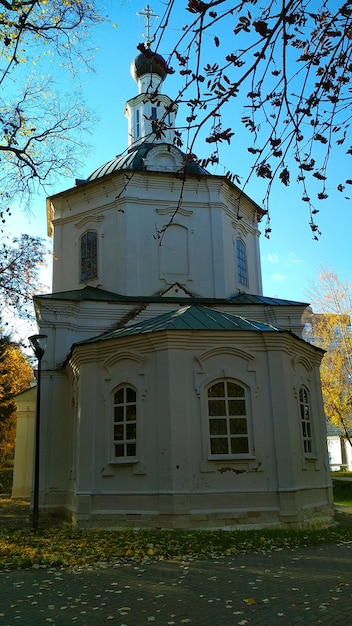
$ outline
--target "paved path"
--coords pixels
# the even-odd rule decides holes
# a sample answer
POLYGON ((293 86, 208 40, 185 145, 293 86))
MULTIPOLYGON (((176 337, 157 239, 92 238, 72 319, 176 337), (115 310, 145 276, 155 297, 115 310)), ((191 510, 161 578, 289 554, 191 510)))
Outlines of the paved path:
POLYGON ((352 543, 342 545, 330 545, 290 550, 280 550, 265 554, 253 554, 187 563, 161 562, 142 564, 120 564, 77 571, 58 569, 35 569, 0 573, 0 626, 22 624, 26 626, 71 625, 89 626, 111 624, 118 626, 163 626, 188 624, 192 626, 251 625, 266 626, 300 624, 305 625, 352 626, 352 543))

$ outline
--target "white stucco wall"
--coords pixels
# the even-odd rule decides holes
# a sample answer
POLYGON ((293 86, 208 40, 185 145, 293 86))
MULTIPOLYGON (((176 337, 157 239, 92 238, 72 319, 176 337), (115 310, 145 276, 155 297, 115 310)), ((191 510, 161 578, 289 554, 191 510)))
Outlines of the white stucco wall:
POLYGON ((30 498, 32 487, 33 463, 35 420, 36 398, 36 386, 18 395, 15 399, 17 408, 16 427, 16 442, 12 494, 12 498, 30 498))
MULTIPOLYGON (((61 495, 81 523, 99 523, 103 520, 119 525, 130 515, 137 515, 139 523, 176 524, 214 525, 214 514, 219 516, 219 525, 249 523, 300 523, 315 510, 328 517, 331 494, 320 390, 316 388, 318 369, 311 347, 300 342, 299 358, 295 339, 290 335, 270 336, 242 333, 165 333, 80 346, 75 349, 69 370, 79 376, 78 413, 70 422, 68 442, 77 436, 75 465, 61 495), (209 382, 226 377, 236 380, 247 386, 250 394, 252 452, 237 459, 210 460, 208 456, 207 404, 204 389, 209 382), (112 399, 115 388, 122 383, 128 383, 136 389, 138 397, 138 449, 136 462, 115 462, 112 452, 112 399), (310 389, 314 438, 314 453, 307 457, 303 452, 301 427, 297 401, 297 390, 303 381, 310 389)), ((60 484, 48 485, 46 504, 55 505, 60 484)))
POLYGON ((335 435, 333 436, 328 436, 327 440, 329 457, 330 466, 333 471, 338 471, 341 469, 347 469, 352 472, 352 451, 351 446, 347 440, 341 436, 335 435))
POLYGON ((133 184, 127 184, 124 172, 117 172, 102 181, 98 180, 50 198, 55 235, 54 242, 54 257, 53 292, 57 292, 82 288, 79 271, 81 235, 89 229, 98 233, 98 278, 88 283, 122 295, 151 296, 177 281, 197 296, 225 298, 240 290, 256 294, 262 293, 259 257, 258 229, 256 219, 256 206, 245 195, 240 201, 240 220, 237 219, 237 200, 240 192, 223 178, 214 176, 188 177, 183 191, 180 181, 172 175, 155 172, 133 172, 133 184), (248 288, 237 283, 235 242, 240 237, 246 245, 248 269, 248 288), (169 276, 162 268, 163 246, 170 253, 175 247, 175 258, 173 270, 169 276), (171 221, 173 226, 166 232, 165 239, 158 239, 158 235, 171 221), (180 229, 183 229, 184 250, 179 251, 180 229), (182 205, 178 206, 182 190, 182 205), (180 271, 176 268, 179 261, 180 271))

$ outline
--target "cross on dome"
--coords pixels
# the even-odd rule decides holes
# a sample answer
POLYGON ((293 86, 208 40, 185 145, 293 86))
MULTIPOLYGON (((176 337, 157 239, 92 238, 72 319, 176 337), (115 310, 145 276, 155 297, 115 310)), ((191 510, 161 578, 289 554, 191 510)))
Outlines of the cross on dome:
POLYGON ((141 15, 145 17, 145 22, 146 34, 143 34, 143 36, 146 40, 146 43, 147 47, 150 47, 152 40, 150 36, 151 22, 151 18, 159 18, 159 15, 153 13, 148 4, 147 4, 145 9, 143 9, 139 12, 135 13, 138 15, 141 15))

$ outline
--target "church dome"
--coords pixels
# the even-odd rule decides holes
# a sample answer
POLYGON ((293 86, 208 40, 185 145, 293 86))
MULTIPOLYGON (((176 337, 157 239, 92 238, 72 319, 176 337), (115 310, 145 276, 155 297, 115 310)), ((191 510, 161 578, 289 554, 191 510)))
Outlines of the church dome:
MULTIPOLYGON (((102 165, 89 176, 85 182, 98 179, 117 171, 125 170, 142 171, 146 171, 145 160, 150 153, 164 145, 167 152, 170 152, 170 144, 152 144, 145 142, 136 147, 131 149, 112 160, 102 165)), ((184 172, 188 174, 199 176, 209 175, 209 172, 194 160, 190 160, 186 162, 184 172)), ((179 159, 181 163, 185 161, 185 155, 176 147, 172 145, 172 150, 175 154, 179 155, 179 159)), ((152 167, 149 169, 149 171, 153 171, 152 167)), ((156 169, 155 171, 161 171, 156 169)))
POLYGON ((163 81, 167 73, 167 64, 165 60, 161 55, 148 50, 144 53, 138 54, 132 62, 131 67, 131 72, 132 76, 137 83, 138 79, 147 74, 155 74, 159 76, 163 81))

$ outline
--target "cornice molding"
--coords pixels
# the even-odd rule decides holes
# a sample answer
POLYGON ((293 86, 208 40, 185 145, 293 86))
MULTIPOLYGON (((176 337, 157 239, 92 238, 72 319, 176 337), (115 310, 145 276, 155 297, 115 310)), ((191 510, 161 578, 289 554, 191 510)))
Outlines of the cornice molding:
POLYGON ((75 227, 80 229, 81 228, 90 222, 93 223, 98 223, 104 220, 104 216, 102 216, 88 215, 79 221, 75 223, 75 227))
POLYGON ((156 213, 160 215, 172 215, 176 213, 177 215, 181 215, 187 217, 192 215, 193 214, 193 210, 187 210, 181 207, 177 208, 173 207, 168 207, 166 208, 160 209, 156 209, 156 213))

